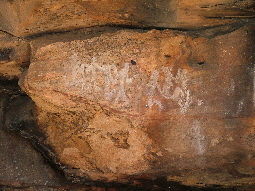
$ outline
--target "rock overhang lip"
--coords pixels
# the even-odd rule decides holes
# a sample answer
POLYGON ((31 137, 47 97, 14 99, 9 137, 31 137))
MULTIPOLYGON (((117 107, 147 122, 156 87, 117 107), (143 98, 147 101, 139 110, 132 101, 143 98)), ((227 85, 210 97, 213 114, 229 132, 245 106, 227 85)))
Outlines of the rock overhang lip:
POLYGON ((216 18, 225 19, 251 19, 255 18, 255 12, 253 11, 254 12, 248 11, 236 11, 238 12, 231 10, 223 10, 222 12, 220 11, 209 11, 205 13, 204 14, 206 18, 214 18, 218 19, 216 18))

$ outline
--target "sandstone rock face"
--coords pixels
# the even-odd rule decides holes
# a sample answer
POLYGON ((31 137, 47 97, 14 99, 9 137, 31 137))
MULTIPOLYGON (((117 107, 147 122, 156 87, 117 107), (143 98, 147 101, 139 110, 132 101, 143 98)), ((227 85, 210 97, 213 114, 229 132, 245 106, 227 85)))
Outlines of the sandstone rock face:
POLYGON ((185 33, 168 30, 143 32, 132 30, 124 30, 86 39, 51 43, 33 50, 29 69, 20 82, 23 89, 35 102, 37 106, 37 115, 39 128, 47 137, 41 142, 52 147, 50 154, 63 168, 67 175, 77 177, 83 180, 90 179, 94 180, 127 182, 144 177, 151 179, 161 176, 167 177, 168 181, 179 181, 185 184, 219 184, 223 185, 243 183, 253 181, 254 171, 254 101, 254 54, 252 43, 252 28, 246 27, 231 33, 210 39, 204 38, 193 38, 185 33))
POLYGON ((101 189, 92 185, 112 187, 113 183, 130 186, 135 189, 142 186, 149 189, 161 190, 179 182, 184 190, 191 190, 182 185, 210 186, 217 185, 229 186, 246 185, 255 186, 254 121, 255 92, 254 55, 254 14, 255 5, 253 0, 132 0, 57 0, 2 0, 0 4, 0 159, 0 190, 11 190, 20 185, 30 190, 101 189), (56 171, 44 162, 43 156, 62 171, 73 182, 87 183, 79 185, 72 184, 56 171), (18 134, 28 139, 42 154, 37 153, 28 142, 17 136, 18 134), (17 83, 20 78, 20 85, 25 92, 21 91, 17 83), (34 103, 26 94, 32 98, 34 103))
POLYGON ((29 43, 26 41, 12 36, 2 32, 0 32, 0 76, 5 76, 11 79, 20 77, 21 72, 20 68, 29 65, 30 56, 30 52, 29 43))
POLYGON ((60 0, 56 1, 52 0, 14 0, 10 1, 0 1, 0 21, 0 30, 5 31, 16 36, 28 36, 48 32, 64 31, 94 26, 111 25, 122 25, 140 27, 158 27, 184 29, 195 29, 212 27, 224 25, 225 30, 229 28, 231 24, 241 24, 249 22, 250 18, 254 18, 254 2, 250 0, 244 0, 240 1, 228 0, 221 1, 217 0, 195 0, 191 1, 187 0, 162 0, 164 1, 154 0, 116 0, 113 2, 110 0, 96 1, 98 0, 60 0))
MULTIPOLYGON (((11 95, 0 93, 0 141, 1 139, 0 146, 0 189, 3 190, 16 190, 15 187, 43 186, 61 186, 65 181, 64 177, 57 173, 47 164, 45 164, 45 160, 39 152, 35 151, 31 144, 26 140, 14 133, 9 132, 16 122, 24 116, 20 115, 21 114, 29 111, 28 107, 31 106, 32 101, 28 101, 30 98, 27 96, 16 96, 15 98, 11 98, 11 95), (6 124, 9 128, 6 128, 5 123, 5 118, 12 118, 12 121, 6 124), (6 115, 5 111, 7 107, 12 107, 12 113, 9 109, 6 115), (7 106, 9 101, 12 105, 7 106), (7 187, 7 189, 1 188, 5 186, 7 187), (9 188, 13 186, 13 189, 9 188)), ((23 125, 24 125, 24 121, 20 121, 19 128, 23 125)), ((2 91, 2 83, 0 88, 2 91)), ((28 129, 29 129, 28 125, 26 124, 28 129)), ((3 81, 1 78, 1 82, 3 81)))

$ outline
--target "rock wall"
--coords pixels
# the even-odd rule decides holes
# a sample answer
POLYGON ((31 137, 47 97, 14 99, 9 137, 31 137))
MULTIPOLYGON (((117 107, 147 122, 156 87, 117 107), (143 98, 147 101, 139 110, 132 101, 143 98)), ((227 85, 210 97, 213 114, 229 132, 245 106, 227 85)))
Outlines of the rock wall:
MULTIPOLYGON (((121 31, 83 40, 51 43, 34 51, 28 71, 19 83, 37 105, 37 115, 39 126, 46 136, 44 142, 52 147, 60 163, 66 166, 64 171, 74 174, 78 177, 88 177, 94 180, 123 181, 129 181, 128 176, 139 177, 142 173, 152 178, 164 174, 170 181, 178 176, 178 180, 185 182, 189 174, 199 172, 198 183, 202 173, 214 175, 215 169, 221 169, 228 178, 233 173, 239 176, 241 182, 245 178, 252 179, 253 172, 252 167, 248 163, 254 160, 251 155, 253 151, 252 136, 254 108, 253 103, 253 49, 248 48, 253 42, 249 40, 249 35, 253 31, 249 28, 242 28, 232 33, 209 39, 200 37, 194 38, 182 32, 152 30, 147 32, 127 31, 121 31)), ((225 181, 210 178, 211 183, 220 184, 225 181)), ((206 179, 202 181, 207 183, 206 179)))
POLYGON ((28 36, 48 32, 63 31, 77 29, 94 26, 111 25, 120 25, 132 27, 168 28, 185 29, 198 29, 219 26, 223 26, 221 30, 229 29, 233 27, 235 28, 241 24, 248 23, 250 19, 254 17, 254 2, 251 0, 226 0, 222 1, 216 0, 205 0, 207 1, 195 0, 191 1, 185 0, 159 0, 155 1, 151 0, 140 0, 142 1, 132 0, 128 1, 122 0, 116 0, 113 2, 110 0, 60 0, 56 1, 50 0, 8 0, 0 2, 1 20, 0 26, 2 30, 17 36, 28 36))
MULTIPOLYGON (((144 187, 148 189, 164 189, 174 182, 189 186, 208 187, 216 185, 226 187, 245 185, 254 186, 254 103, 254 5, 254 1, 191 1, 114 1, 45 1, 1 1, 1 22, 0 47, 0 61, 2 112, 3 136, 8 132, 15 132, 30 140, 35 148, 54 166, 64 173, 67 179, 80 184, 113 183, 144 187)), ((42 182, 52 182, 52 187, 71 186, 69 182, 51 168, 43 165, 37 157, 38 153, 34 154, 30 161, 21 156, 20 162, 26 170, 32 160, 38 161, 36 176, 42 182)), ((12 180, 18 180, 17 185, 29 185, 26 181, 12 177, 5 179, 5 175, 11 168, 0 172, 0 181, 4 185, 16 185, 12 180)), ((2 146, 8 148, 11 143, 4 137, 2 146)), ((1 155, 14 161, 15 155, 7 156, 8 150, 1 155)), ((1 162, 0 166, 9 165, 13 163, 1 162)), ((41 185, 35 180, 31 185, 41 185)), ((32 146, 23 146, 30 150, 32 146)))

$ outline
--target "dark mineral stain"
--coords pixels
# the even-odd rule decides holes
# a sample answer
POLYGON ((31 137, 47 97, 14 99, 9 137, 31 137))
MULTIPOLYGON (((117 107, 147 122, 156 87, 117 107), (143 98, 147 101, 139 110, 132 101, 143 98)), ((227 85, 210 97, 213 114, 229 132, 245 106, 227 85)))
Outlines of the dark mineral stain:
POLYGON ((2 49, 0 49, 0 61, 10 61, 10 54, 12 53, 12 49, 6 48, 2 49))
POLYGON ((131 63, 132 65, 136 65, 137 63, 133 60, 131 60, 131 63))
POLYGON ((203 62, 200 62, 196 64, 201 65, 206 64, 203 62))
POLYGON ((118 131, 114 133, 108 133, 108 135, 115 144, 115 146, 119 148, 127 149, 131 146, 128 143, 129 132, 128 131, 126 132, 122 131, 118 131))

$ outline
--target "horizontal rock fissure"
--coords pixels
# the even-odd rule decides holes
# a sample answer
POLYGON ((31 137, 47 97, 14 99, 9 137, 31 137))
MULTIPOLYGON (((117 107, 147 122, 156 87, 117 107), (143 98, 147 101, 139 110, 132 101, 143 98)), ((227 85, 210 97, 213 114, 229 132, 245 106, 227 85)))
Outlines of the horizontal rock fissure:
MULTIPOLYGON (((18 38, 27 40, 29 41, 37 38, 42 36, 63 34, 74 33, 74 34, 80 31, 84 30, 99 29, 98 34, 94 33, 95 36, 102 34, 102 33, 99 28, 107 28, 111 31, 112 29, 117 31, 118 30, 140 30, 140 32, 147 32, 150 30, 160 30, 158 31, 169 30, 187 32, 191 34, 191 35, 200 36, 207 36, 211 38, 216 36, 221 35, 228 33, 229 33, 242 27, 243 26, 251 24, 254 22, 253 19, 255 16, 247 16, 247 20, 248 19, 252 19, 251 22, 247 22, 242 24, 230 24, 211 26, 205 26, 202 28, 197 29, 195 28, 183 28, 159 27, 149 26, 127 25, 110 24, 104 25, 97 25, 88 27, 84 27, 71 29, 55 30, 51 30, 40 32, 22 37, 19 37, 12 34, 6 31, 0 30, 0 31, 10 35, 14 37, 18 37, 18 38), (229 29, 225 29, 228 25, 229 29)), ((226 18, 227 19, 232 18, 231 16, 221 16, 213 17, 207 16, 205 17, 212 18, 218 18, 222 19, 226 18)), ((235 18, 246 19, 246 16, 233 16, 233 18, 235 18)), ((109 32, 107 30, 103 32, 109 32)))

